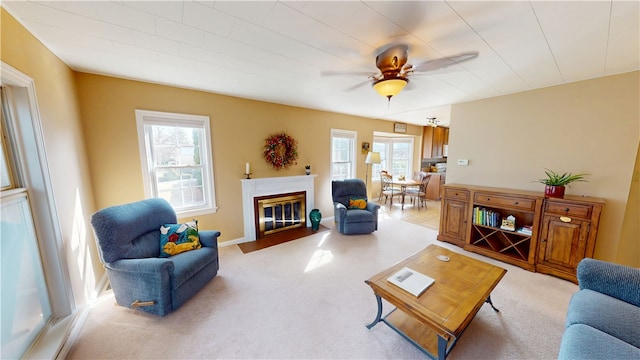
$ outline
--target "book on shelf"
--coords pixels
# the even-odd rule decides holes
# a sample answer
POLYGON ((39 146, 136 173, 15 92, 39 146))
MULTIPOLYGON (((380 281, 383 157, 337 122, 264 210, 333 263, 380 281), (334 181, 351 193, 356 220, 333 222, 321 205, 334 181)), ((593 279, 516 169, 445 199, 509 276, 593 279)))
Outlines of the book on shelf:
POLYGON ((428 289, 435 281, 434 279, 428 276, 407 267, 405 267, 394 274, 387 279, 389 282, 412 294, 417 297, 418 297, 428 289))
POLYGON ((501 220, 501 216, 499 212, 493 210, 480 207, 474 207, 472 222, 475 224, 480 225, 486 226, 497 227, 501 220))
POLYGON ((525 225, 515 230, 519 233, 527 235, 532 235, 532 225, 525 225))

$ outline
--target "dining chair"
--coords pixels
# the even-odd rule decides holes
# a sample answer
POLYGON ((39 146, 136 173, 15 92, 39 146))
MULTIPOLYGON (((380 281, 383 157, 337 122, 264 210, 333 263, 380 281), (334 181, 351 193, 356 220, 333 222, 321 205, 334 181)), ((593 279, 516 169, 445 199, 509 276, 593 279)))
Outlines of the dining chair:
POLYGON ((424 206, 426 209, 426 193, 428 184, 431 178, 431 175, 425 172, 420 172, 416 175, 420 182, 420 185, 416 188, 411 188, 406 190, 406 195, 411 197, 412 204, 418 203, 418 207, 424 206))
POLYGON ((391 174, 385 173, 381 173, 381 190, 379 202, 384 195, 384 201, 386 205, 388 199, 390 202, 390 206, 393 206, 393 197, 398 196, 402 196, 402 190, 398 187, 394 186, 393 182, 393 178, 391 174))

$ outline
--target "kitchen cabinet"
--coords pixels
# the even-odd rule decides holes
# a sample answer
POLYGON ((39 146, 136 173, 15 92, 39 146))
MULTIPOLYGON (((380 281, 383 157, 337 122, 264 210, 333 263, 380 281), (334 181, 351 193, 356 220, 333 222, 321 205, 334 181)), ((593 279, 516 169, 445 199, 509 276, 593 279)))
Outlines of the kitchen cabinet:
POLYGON ((423 129, 423 141, 422 158, 438 158, 444 156, 444 145, 448 145, 449 132, 449 128, 437 126, 439 127, 424 126, 423 129))
POLYGON ((426 193, 426 197, 428 200, 432 200, 436 201, 442 199, 443 188, 445 181, 445 177, 446 177, 445 173, 436 173, 431 172, 427 173, 431 177, 427 186, 426 193))

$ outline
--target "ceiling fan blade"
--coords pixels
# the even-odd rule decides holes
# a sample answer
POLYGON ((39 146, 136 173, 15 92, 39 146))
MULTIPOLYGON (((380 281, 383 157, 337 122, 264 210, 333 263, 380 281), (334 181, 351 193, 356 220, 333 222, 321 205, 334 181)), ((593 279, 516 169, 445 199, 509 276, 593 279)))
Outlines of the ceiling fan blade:
POLYGON ((477 52, 467 52, 455 56, 447 57, 440 58, 426 61, 413 67, 411 70, 420 72, 421 71, 430 71, 446 67, 452 65, 456 64, 476 58, 480 54, 477 52))
POLYGON ((322 71, 320 76, 343 76, 347 75, 362 76, 367 76, 374 77, 377 75, 373 72, 369 71, 368 72, 364 71, 322 71))
POLYGON ((369 84, 372 82, 368 80, 367 81, 363 81, 354 85, 350 87, 345 89, 344 91, 352 91, 357 89, 367 84, 369 84))

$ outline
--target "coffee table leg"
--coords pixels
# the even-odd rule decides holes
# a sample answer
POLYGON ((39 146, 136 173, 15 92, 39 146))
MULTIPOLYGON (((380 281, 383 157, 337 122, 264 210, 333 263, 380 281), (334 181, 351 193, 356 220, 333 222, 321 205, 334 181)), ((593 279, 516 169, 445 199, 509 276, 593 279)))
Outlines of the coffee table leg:
POLYGON ((491 300, 490 294, 489 296, 486 300, 485 302, 490 304, 490 305, 495 312, 500 312, 499 309, 495 308, 491 300))
POLYGON ((365 326, 369 329, 370 329, 374 326, 379 322, 381 321, 382 309, 382 301, 380 296, 376 294, 376 297, 378 308, 377 314, 375 320, 370 324, 365 326))
POLYGON ((446 339, 439 335, 438 336, 438 360, 444 360, 446 357, 446 353, 448 342, 446 339))

